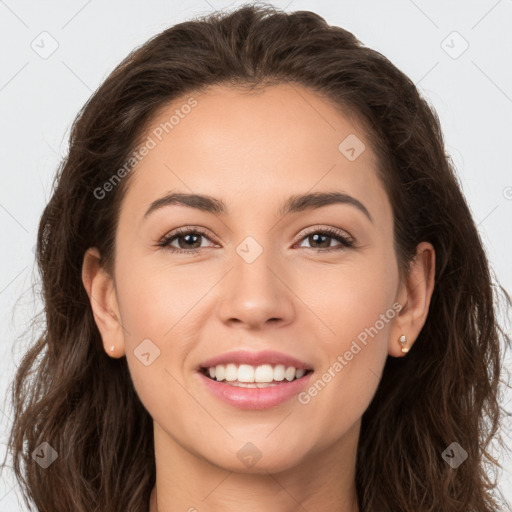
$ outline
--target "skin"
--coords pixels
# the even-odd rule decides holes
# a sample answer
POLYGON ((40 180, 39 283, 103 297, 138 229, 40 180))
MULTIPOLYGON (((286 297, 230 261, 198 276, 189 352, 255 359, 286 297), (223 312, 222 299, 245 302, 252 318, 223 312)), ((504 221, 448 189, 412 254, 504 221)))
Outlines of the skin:
MULTIPOLYGON (((302 506, 306 510, 356 512, 355 465, 361 418, 376 391, 387 356, 402 357, 399 335, 405 334, 410 348, 424 325, 433 289, 435 254, 431 244, 420 243, 407 279, 400 280, 393 244, 393 219, 390 201, 377 175, 377 161, 364 132, 321 97, 303 87, 280 84, 253 95, 219 85, 194 96, 199 104, 137 165, 122 204, 116 239, 117 249, 113 277, 100 267, 98 249, 90 248, 84 256, 82 277, 108 357, 126 357, 135 389, 154 421, 157 480, 151 498, 150 511, 248 511, 294 512, 302 506), (195 369, 205 359, 236 349, 281 351, 309 363, 320 377, 367 327, 371 326, 398 301, 402 308, 307 405, 294 398, 281 405, 265 410, 240 410, 213 397, 199 379, 195 369), (336 204, 280 217, 277 211, 290 195, 321 191, 341 191, 359 200, 370 211, 373 222, 351 204, 336 204), (211 195, 227 203, 228 215, 212 214, 176 204, 159 209, 143 220, 144 213, 152 202, 169 191, 211 195), (193 246, 202 246, 198 254, 177 254, 156 245, 160 239, 178 227, 200 227, 208 233, 193 246), (312 239, 314 228, 338 227, 356 240, 354 248, 344 248, 336 238, 312 239), (338 150, 338 145, 351 133, 366 144, 366 149, 352 162, 338 150), (160 356, 147 367, 133 354, 137 346, 147 337, 160 349, 160 356), (250 234, 264 251, 250 265, 236 252, 236 247, 250 234), (262 455, 257 463, 247 468, 236 453, 250 441, 262 455), (322 253, 323 247, 342 248, 322 253)), ((166 121, 189 97, 166 106, 153 121, 152 127, 166 121)), ((171 246, 187 251, 183 236, 173 241, 171 246)))

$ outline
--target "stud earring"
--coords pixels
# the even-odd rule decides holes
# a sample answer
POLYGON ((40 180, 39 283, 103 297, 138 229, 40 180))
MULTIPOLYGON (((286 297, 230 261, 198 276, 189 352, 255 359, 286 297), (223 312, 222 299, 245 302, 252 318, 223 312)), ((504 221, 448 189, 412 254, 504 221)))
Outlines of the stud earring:
POLYGON ((115 347, 116 346, 111 346, 110 351, 113 352, 115 347))
POLYGON ((407 354, 409 352, 409 348, 407 346, 406 348, 407 340, 407 339, 405 335, 401 335, 399 339, 399 343, 400 342, 402 346, 402 350, 401 348, 403 354, 407 354))

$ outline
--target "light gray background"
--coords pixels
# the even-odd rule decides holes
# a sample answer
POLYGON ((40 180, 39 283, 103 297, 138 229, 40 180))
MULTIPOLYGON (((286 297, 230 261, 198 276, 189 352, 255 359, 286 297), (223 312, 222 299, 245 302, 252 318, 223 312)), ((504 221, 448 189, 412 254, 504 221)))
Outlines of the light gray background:
MULTIPOLYGON (((15 340, 27 328, 29 319, 41 306, 30 290, 36 276, 33 251, 39 219, 50 193, 50 186, 60 159, 65 155, 71 122, 91 94, 128 52, 169 26, 223 7, 236 7, 242 3, 216 0, 180 1, 115 1, 81 0, 44 2, 16 0, 0 0, 1 73, 0 78, 1 159, 0 216, 1 237, 0 248, 0 429, 3 459, 7 429, 12 415, 6 391, 28 340, 15 340), (52 50, 52 44, 59 46, 50 57, 43 53, 52 50)), ((512 293, 512 247, 510 233, 512 215, 512 146, 511 131, 512 109, 512 0, 453 1, 401 0, 385 1, 315 1, 285 0, 272 3, 288 11, 314 10, 332 24, 348 29, 366 45, 381 52, 414 81, 439 114, 450 154, 458 170, 462 185, 498 279, 512 293)), ((0 478, 0 512, 26 510, 11 473, 5 471, 0 478)), ((512 501, 512 465, 510 457, 495 453, 504 465, 500 486, 507 500, 512 501)), ((507 393, 503 402, 511 406, 512 393, 507 393)), ((510 422, 504 435, 510 443, 510 422)))

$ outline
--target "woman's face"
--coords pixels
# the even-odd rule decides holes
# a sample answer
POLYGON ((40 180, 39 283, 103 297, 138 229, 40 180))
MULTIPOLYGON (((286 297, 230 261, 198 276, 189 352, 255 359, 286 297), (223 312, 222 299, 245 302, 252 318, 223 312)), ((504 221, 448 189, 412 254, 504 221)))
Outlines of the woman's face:
POLYGON ((170 453, 183 450, 233 472, 283 471, 335 447, 355 447, 361 418, 375 393, 387 355, 399 355, 398 311, 402 294, 393 242, 393 218, 389 199, 377 175, 377 160, 364 133, 323 99, 303 87, 282 84, 252 95, 220 86, 173 103, 159 113, 143 139, 147 150, 133 171, 121 209, 116 240, 114 311, 123 327, 106 342, 106 348, 115 343, 117 356, 125 354, 137 394, 154 420, 157 450, 170 453), (212 381, 200 368, 210 366, 222 377, 221 361, 229 378, 242 381, 242 386, 212 381), (209 196, 180 203, 162 199, 173 194, 209 196), (256 374, 258 380, 272 380, 272 386, 250 384, 256 374), (310 370, 294 382, 294 368, 310 370), (317 199, 314 194, 331 194, 331 200, 317 199), (178 228, 193 232, 173 236, 178 228), (167 235, 168 246, 158 246, 167 235))

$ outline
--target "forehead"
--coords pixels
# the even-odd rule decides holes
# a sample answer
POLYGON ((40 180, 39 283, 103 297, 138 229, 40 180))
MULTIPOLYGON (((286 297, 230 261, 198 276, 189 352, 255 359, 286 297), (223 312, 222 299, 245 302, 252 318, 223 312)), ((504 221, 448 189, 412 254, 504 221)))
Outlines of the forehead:
POLYGON ((370 203, 387 202, 387 197, 377 176, 377 161, 366 135, 358 124, 340 113, 330 102, 308 89, 294 84, 279 84, 254 92, 223 86, 211 87, 201 93, 188 95, 162 107, 153 118, 141 140, 149 149, 134 168, 122 207, 122 216, 129 216, 129 221, 139 223, 150 203, 166 192, 173 191, 211 195, 222 199, 232 210, 254 208, 257 199, 258 208, 278 206, 291 195, 320 190, 333 190, 348 193, 370 203))

